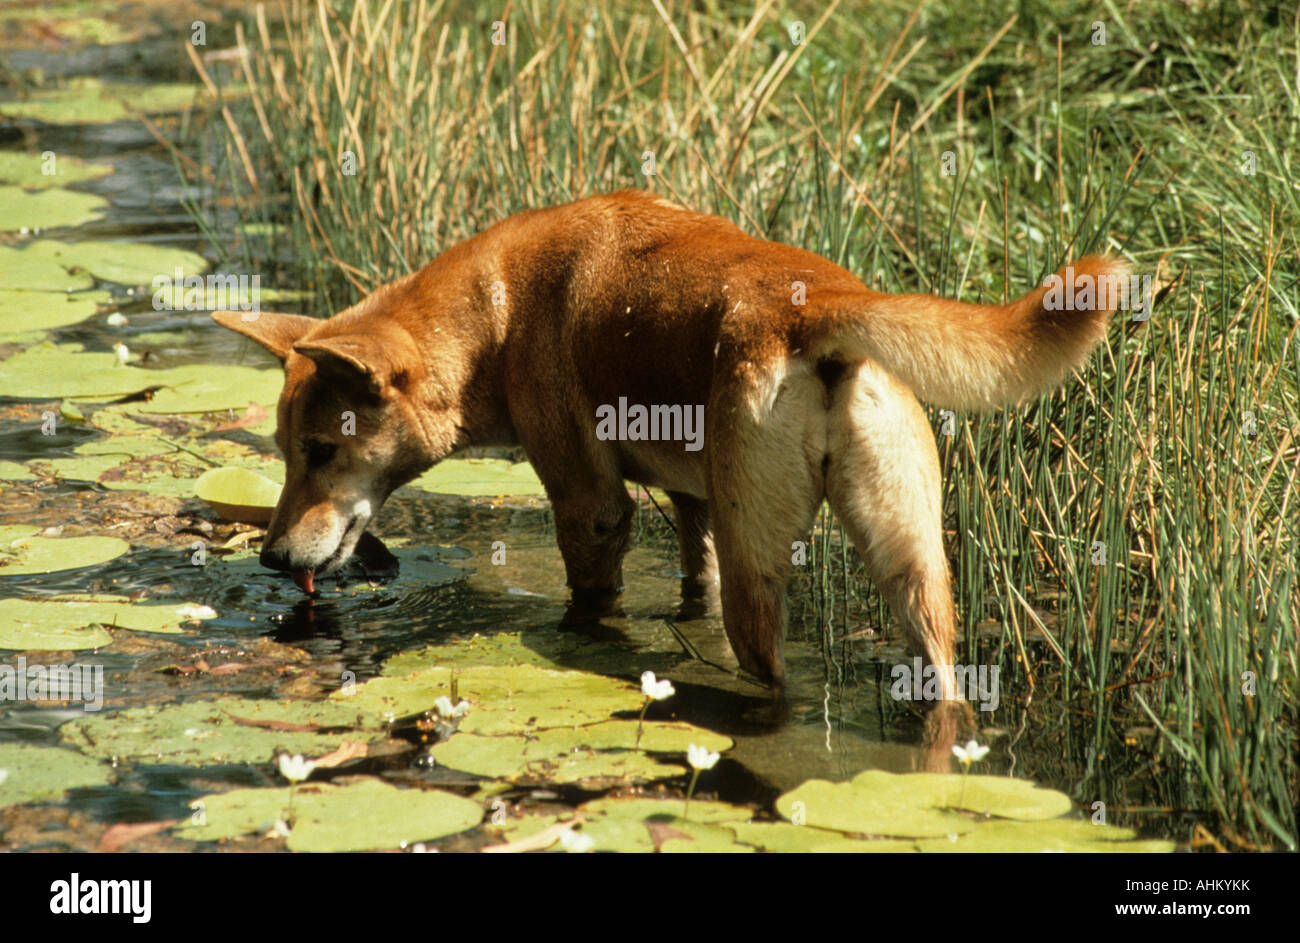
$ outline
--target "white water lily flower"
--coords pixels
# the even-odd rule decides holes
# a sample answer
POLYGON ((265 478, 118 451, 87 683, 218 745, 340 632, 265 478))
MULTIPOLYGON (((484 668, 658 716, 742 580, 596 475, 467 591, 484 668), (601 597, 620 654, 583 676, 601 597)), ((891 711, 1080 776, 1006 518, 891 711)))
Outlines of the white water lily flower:
POLYGON ((720 758, 719 752, 710 752, 704 747, 690 744, 688 748, 688 761, 691 767, 697 770, 707 770, 712 768, 720 758))
POLYGON ((126 325, 129 322, 126 316, 119 312, 115 312, 107 316, 106 323, 112 327, 118 327, 126 325))
POLYGON ((572 829, 564 829, 559 836, 559 843, 566 851, 574 853, 584 853, 590 851, 594 846, 594 841, 590 836, 577 832, 572 829))
POLYGON ((124 343, 119 343, 114 346, 114 351, 120 364, 126 364, 130 357, 130 352, 128 347, 124 343))
POLYGON ((187 604, 176 610, 176 614, 184 619, 212 619, 218 616, 216 610, 206 605, 187 604))
POLYGON ((645 671, 641 677, 641 688, 644 695, 653 700, 662 700, 674 695, 676 691, 669 680, 656 680, 655 674, 651 671, 645 671))
POLYGON ((444 696, 437 698, 434 707, 441 717, 451 719, 462 717, 468 712, 470 706, 468 702, 462 699, 453 707, 448 697, 444 696))
POLYGON ((282 753, 279 758, 279 767, 281 774, 292 782, 304 781, 315 768, 315 762, 306 759, 301 755, 290 756, 282 753))
POLYGON ((983 759, 990 751, 990 747, 980 745, 974 740, 969 740, 964 747, 953 745, 952 750, 954 754, 964 766, 968 766, 983 759))
POLYGON ((8 770, 4 769, 0 769, 0 786, 4 783, 7 778, 8 774, 8 770))

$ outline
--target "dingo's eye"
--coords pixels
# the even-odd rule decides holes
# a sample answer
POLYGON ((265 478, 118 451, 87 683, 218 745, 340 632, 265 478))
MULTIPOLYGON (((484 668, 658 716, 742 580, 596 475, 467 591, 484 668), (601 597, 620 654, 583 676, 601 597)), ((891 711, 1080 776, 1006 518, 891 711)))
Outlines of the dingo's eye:
POLYGON ((325 465, 333 458, 337 451, 337 444, 330 442, 316 440, 318 441, 310 441, 305 445, 308 467, 319 467, 325 465))

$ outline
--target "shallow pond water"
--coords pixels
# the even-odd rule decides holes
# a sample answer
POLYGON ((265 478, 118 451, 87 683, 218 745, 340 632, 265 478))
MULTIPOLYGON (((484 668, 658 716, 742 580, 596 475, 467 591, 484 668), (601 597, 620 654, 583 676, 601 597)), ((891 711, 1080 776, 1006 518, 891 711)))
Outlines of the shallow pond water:
MULTIPOLYGON (((242 543, 195 567, 190 548, 195 539, 212 546, 239 536, 191 496, 161 503, 87 479, 66 478, 38 485, 7 481, 0 524, 71 528, 69 533, 125 533, 133 552, 104 564, 42 575, 0 576, 0 594, 38 597, 95 592, 211 606, 217 615, 178 635, 118 635, 92 658, 104 671, 108 710, 225 693, 250 698, 320 695, 379 676, 392 656, 456 639, 511 634, 558 665, 635 681, 645 669, 672 679, 678 695, 649 712, 650 719, 678 719, 724 734, 736 742, 701 788, 708 796, 761 809, 812 777, 841 781, 867 769, 904 772, 933 768, 920 713, 888 696, 888 667, 907 658, 869 609, 854 610, 847 630, 861 636, 844 642, 843 600, 833 621, 837 640, 828 645, 804 575, 792 586, 788 701, 774 708, 762 687, 737 676, 718 616, 679 618, 675 537, 650 502, 640 501, 636 544, 625 562, 626 589, 613 612, 597 616, 572 609, 547 505, 538 498, 465 498, 402 489, 370 528, 406 558, 401 577, 372 587, 358 571, 343 581, 323 580, 319 597, 307 599, 286 575, 261 570, 242 543), (509 565, 494 565, 494 542, 503 542, 509 565)), ((1150 754, 1138 723, 1114 722, 1101 743, 1085 703, 1053 699, 1050 673, 1032 695, 1014 679, 1003 681, 999 710, 975 715, 972 735, 993 746, 984 771, 1023 777, 1062 790, 1084 810, 1100 797, 1112 808, 1108 821, 1155 835, 1179 835, 1179 780, 1150 754)), ((3 147, 113 163, 113 173, 74 188, 102 196, 112 204, 102 220, 41 235, 63 240, 123 240, 216 255, 180 205, 186 196, 166 151, 135 121, 102 125, 0 124, 3 147)), ((107 823, 184 820, 191 802, 217 789, 280 785, 270 766, 145 764, 124 767, 116 783, 73 789, 63 802, 0 810, 6 845, 25 850, 93 847, 107 823)), ((103 282, 129 323, 111 329, 102 314, 48 332, 51 340, 107 353, 123 342, 159 369, 196 364, 268 366, 269 357, 211 323, 204 312, 156 312, 138 291, 103 282)), ((0 403, 0 460, 74 459, 79 447, 106 436, 88 424, 63 423, 52 436, 41 431, 48 401, 9 397, 0 403)), ((9 704, 0 709, 0 743, 58 744, 57 727, 82 715, 81 708, 9 704)), ((474 780, 395 748, 348 770, 472 791, 474 780)), ((52 77, 72 70, 138 78, 138 59, 108 52, 101 59, 30 53, 22 61, 52 77)), ((265 452, 271 448, 266 432, 232 429, 218 437, 265 452)), ((182 838, 159 834, 135 846, 176 849, 195 846, 182 838)), ((418 722, 397 725, 393 740, 421 743, 418 722)), ((576 801, 587 794, 567 785, 538 803, 576 801)), ((24 245, 23 234, 9 234, 4 244, 24 245)), ((524 788, 514 798, 526 804, 534 793, 524 788)), ((680 795, 685 776, 669 788, 680 795)))

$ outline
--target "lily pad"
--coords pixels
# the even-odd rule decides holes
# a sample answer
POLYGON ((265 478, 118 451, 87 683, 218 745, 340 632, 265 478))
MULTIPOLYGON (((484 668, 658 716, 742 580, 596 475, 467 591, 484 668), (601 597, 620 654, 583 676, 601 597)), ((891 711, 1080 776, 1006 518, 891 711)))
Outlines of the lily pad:
POLYGON ((19 463, 7 460, 0 460, 0 480, 14 481, 21 480, 33 480, 36 476, 26 466, 19 463))
POLYGON ((178 605, 135 603, 123 597, 99 596, 84 596, 36 600, 0 599, 0 648, 18 650, 75 650, 101 647, 111 643, 111 636, 101 625, 153 633, 176 634, 184 631, 179 627, 184 618, 177 614, 178 605))
POLYGON ((55 155, 52 160, 45 157, 43 153, 0 150, 0 183, 15 184, 30 189, 41 189, 97 179, 113 173, 113 167, 105 164, 89 163, 71 156, 55 155))
POLYGON ((0 363, 0 395, 31 399, 59 398, 114 399, 162 386, 146 401, 134 404, 134 412, 149 414, 216 412, 245 406, 251 401, 269 407, 277 400, 282 377, 279 370, 258 370, 246 367, 193 364, 160 371, 122 365, 113 353, 84 352, 78 344, 54 345, 45 342, 28 348, 0 363))
MULTIPOLYGON (((487 734, 509 734, 549 727, 573 727, 605 721, 618 711, 639 710, 644 700, 639 690, 627 682, 582 672, 553 670, 532 665, 472 667, 457 671, 458 696, 470 702, 471 712, 460 722, 460 732, 487 734)), ((452 669, 432 668, 400 677, 382 676, 357 687, 352 694, 336 691, 330 698, 351 700, 360 709, 379 715, 409 715, 429 709, 439 696, 450 696, 452 669)))
POLYGON ((1176 847, 1173 841, 1134 841, 1136 833, 1131 830, 1107 825, 1096 825, 1078 819, 1055 819, 1047 821, 1024 822, 1016 821, 992 821, 980 824, 975 830, 959 836, 929 839, 917 842, 919 851, 933 853, 1017 853, 1068 852, 1136 853, 1171 853, 1176 847))
POLYGON ((450 459, 442 461, 410 483, 411 487, 434 493, 467 496, 510 496, 545 495, 545 490, 528 462, 513 463, 500 459, 485 459, 450 459))
POLYGON ((382 729, 359 730, 367 719, 343 704, 315 701, 280 701, 227 698, 143 707, 72 720, 59 728, 61 739, 96 757, 128 759, 134 762, 201 765, 269 762, 282 753, 319 757, 339 747, 344 740, 372 740, 384 737, 382 729))
POLYGON ((446 667, 531 664, 543 667, 587 670, 603 674, 638 674, 644 670, 652 670, 658 675, 667 675, 683 659, 678 651, 648 652, 593 640, 580 634, 546 628, 539 631, 518 632, 504 631, 488 635, 476 634, 469 638, 398 654, 384 663, 381 674, 399 676, 424 668, 438 666, 446 667))
POLYGON ((130 287, 152 284, 157 275, 173 280, 179 267, 182 277, 203 273, 209 265, 203 257, 187 250, 159 245, 106 241, 63 242, 54 240, 38 240, 20 249, 0 247, 0 288, 49 291, 92 287, 92 282, 84 272, 102 280, 130 287))
POLYGON ((908 794, 910 804, 929 806, 936 809, 960 809, 1005 819, 1032 820, 1053 819, 1072 811, 1073 805, 1068 796, 1054 790, 1043 788, 1032 782, 1006 777, 933 773, 917 773, 898 775, 876 770, 868 770, 854 777, 851 784, 870 793, 889 793, 901 786, 908 794))
POLYGON ((70 750, 16 743, 0 743, 0 768, 5 774, 0 780, 0 807, 21 803, 61 800, 68 790, 109 784, 111 769, 106 765, 70 750))
POLYGON ((866 840, 848 838, 839 832, 782 822, 749 822, 728 824, 738 841, 769 852, 804 853, 913 853, 917 850, 914 842, 888 839, 866 840))
POLYGON ((20 290, 0 290, 0 338, 32 331, 44 331, 79 323, 97 312, 99 305, 109 303, 112 297, 106 292, 82 292, 74 294, 55 292, 20 290))
POLYGON ((248 523, 263 524, 269 521, 282 489, 281 485, 249 469, 237 467, 225 467, 207 470, 194 484, 194 493, 228 520, 248 523))
POLYGON ((685 754, 691 742, 715 751, 729 750, 733 742, 727 737, 683 723, 645 723, 639 748, 637 747, 637 721, 610 721, 581 727, 544 729, 525 735, 483 736, 461 732, 434 746, 431 753, 441 765, 484 777, 564 783, 596 779, 629 782, 650 780, 682 775, 684 764, 668 765, 645 755, 648 751, 685 754))
POLYGON ((435 840, 479 825, 484 810, 474 801, 436 790, 402 789, 382 782, 367 780, 342 786, 325 783, 308 783, 290 788, 268 789, 240 789, 204 797, 192 804, 202 811, 203 825, 188 825, 175 831, 181 837, 197 841, 212 841, 267 833, 278 820, 287 822, 291 830, 286 844, 292 850, 302 852, 343 852, 398 848, 412 842, 435 840))
POLYGON ((974 822, 959 814, 935 808, 926 801, 914 802, 902 776, 895 776, 892 782, 879 781, 872 789, 860 788, 853 783, 834 783, 823 780, 811 780, 776 799, 776 811, 785 818, 815 827, 857 834, 912 838, 944 836, 967 832, 974 828, 974 822))
POLYGON ((127 553, 131 546, 121 538, 98 536, 62 538, 28 537, 9 542, 0 548, 0 576, 26 575, 74 569, 101 564, 127 553))
POLYGON ((95 219, 109 207, 109 202, 96 195, 58 188, 51 188, 32 192, 13 185, 0 185, 0 231, 47 229, 76 226, 95 219))
POLYGON ((11 118, 29 118, 52 124, 101 124, 130 118, 139 112, 150 113, 177 111, 188 108, 202 89, 198 85, 155 83, 136 85, 103 82, 93 78, 79 78, 70 81, 64 88, 36 91, 23 100, 0 102, 0 115, 11 118))
POLYGON ((753 853, 753 846, 739 843, 730 827, 713 823, 744 821, 752 814, 747 809, 722 803, 692 801, 688 807, 684 800, 606 799, 584 804, 579 810, 589 817, 580 832, 594 841, 593 851, 682 853, 720 852, 753 853))

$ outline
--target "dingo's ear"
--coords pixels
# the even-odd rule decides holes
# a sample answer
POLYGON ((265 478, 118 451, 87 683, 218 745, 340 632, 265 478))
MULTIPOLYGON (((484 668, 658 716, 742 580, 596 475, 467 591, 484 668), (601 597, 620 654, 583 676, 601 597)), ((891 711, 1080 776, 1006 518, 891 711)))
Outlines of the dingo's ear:
POLYGON ((341 373, 351 380, 360 379, 372 393, 379 394, 389 387, 404 388, 407 378, 406 365, 418 360, 418 352, 411 350, 412 343, 409 338, 389 332, 380 336, 365 334, 341 335, 294 343, 291 350, 312 360, 320 370, 341 373))
POLYGON ((212 319, 220 325, 257 341, 283 363, 294 343, 315 327, 325 322, 318 319, 299 315, 264 312, 249 312, 226 310, 212 312, 212 319))

